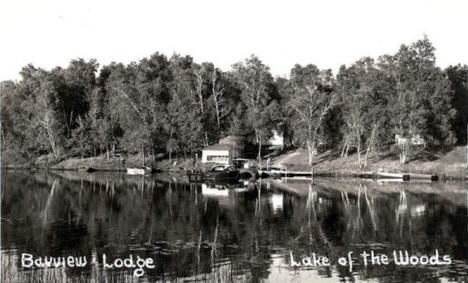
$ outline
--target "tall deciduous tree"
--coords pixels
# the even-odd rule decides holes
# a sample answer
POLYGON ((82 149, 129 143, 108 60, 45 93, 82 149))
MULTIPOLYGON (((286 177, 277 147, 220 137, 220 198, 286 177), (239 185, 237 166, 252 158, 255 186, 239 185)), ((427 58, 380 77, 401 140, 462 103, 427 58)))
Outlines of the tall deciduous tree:
POLYGON ((407 163, 409 155, 412 151, 412 139, 418 135, 423 137, 431 144, 439 144, 443 142, 450 132, 450 120, 456 114, 450 104, 451 92, 450 83, 439 68, 435 66, 434 47, 426 37, 408 46, 403 44, 395 56, 387 57, 380 65, 388 75, 393 77, 396 91, 389 106, 389 110, 393 118, 394 133, 407 139, 401 147, 400 160, 402 164, 407 163))
POLYGON ((304 67, 297 65, 291 71, 290 82, 292 90, 292 95, 289 99, 288 104, 296 113, 293 124, 295 131, 295 138, 298 139, 300 145, 306 147, 308 151, 310 169, 313 172, 314 159, 317 152, 318 145, 320 144, 319 135, 326 117, 336 102, 336 96, 333 90, 333 79, 329 71, 320 71, 315 65, 308 65, 304 67))
POLYGON ((446 74, 451 83, 453 91, 453 97, 451 101, 452 107, 456 110, 456 114, 451 120, 451 125, 457 140, 457 144, 466 144, 467 142, 468 109, 468 65, 457 65, 448 67, 445 71, 446 74))
POLYGON ((241 89, 241 97, 243 102, 247 108, 247 123, 249 123, 254 132, 254 139, 258 146, 258 155, 259 163, 261 160, 262 141, 263 142, 271 136, 271 127, 266 126, 272 121, 267 120, 268 112, 264 110, 272 100, 273 86, 273 79, 267 66, 262 63, 258 57, 253 55, 242 63, 238 63, 233 66, 233 73, 241 89))
POLYGON ((64 116, 62 111, 62 106, 60 94, 60 85, 58 75, 49 73, 41 69, 37 69, 32 66, 28 66, 22 70, 23 79, 20 88, 24 95, 27 97, 24 105, 27 112, 31 113, 31 122, 36 126, 41 128, 42 132, 48 143, 55 159, 60 159, 63 149, 63 134, 64 116))
POLYGON ((380 128, 384 121, 387 103, 385 89, 381 85, 386 81, 381 71, 376 68, 373 59, 369 58, 363 58, 348 68, 342 67, 337 77, 337 83, 340 96, 342 115, 344 123, 344 147, 342 152, 346 152, 351 142, 356 145, 358 161, 358 166, 361 168, 367 166, 367 158, 373 147, 380 128), (362 150, 365 144, 367 144, 367 148, 363 157, 362 150))

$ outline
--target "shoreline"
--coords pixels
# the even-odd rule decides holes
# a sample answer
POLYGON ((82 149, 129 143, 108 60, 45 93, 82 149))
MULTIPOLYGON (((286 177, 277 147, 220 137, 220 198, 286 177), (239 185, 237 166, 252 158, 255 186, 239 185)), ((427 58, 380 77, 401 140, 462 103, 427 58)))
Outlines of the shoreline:
MULTIPOLYGON (((126 169, 113 168, 99 169, 93 168, 92 172, 88 172, 79 168, 41 168, 6 165, 1 167, 2 170, 13 171, 34 171, 32 172, 40 171, 63 172, 69 171, 70 172, 81 172, 91 174, 96 172, 121 173, 125 173, 126 169)), ((333 178, 342 178, 365 179, 372 179, 376 180, 383 179, 376 174, 379 172, 363 171, 355 171, 340 170, 336 171, 318 171, 314 172, 314 177, 333 178)), ((468 179, 468 175, 464 177, 460 175, 437 174, 437 171, 435 174, 438 178, 437 182, 458 181, 462 182, 468 179)), ((153 175, 161 173, 165 173, 184 174, 185 172, 195 168, 195 167, 191 168, 187 168, 183 170, 168 169, 157 169, 161 171, 151 174, 153 175)), ((265 177, 269 179, 276 179, 273 177, 265 177)), ((400 172, 392 172, 395 173, 402 173, 400 172)))
MULTIPOLYGON (((367 167, 360 169, 358 165, 356 155, 352 155, 345 157, 334 157, 332 152, 323 153, 317 156, 317 160, 314 164, 314 177, 349 178, 383 179, 376 174, 382 172, 390 173, 421 174, 436 175, 439 181, 461 181, 468 180, 468 167, 465 161, 465 147, 457 147, 449 151, 439 155, 436 159, 430 160, 417 159, 403 165, 387 153, 373 155, 369 160, 367 167)), ((125 157, 109 157, 103 156, 83 158, 69 158, 56 163, 42 156, 31 161, 18 164, 4 160, 0 167, 5 170, 58 171, 126 172, 127 168, 141 167, 143 164, 160 172, 181 174, 189 171, 209 168, 209 164, 197 163, 192 159, 179 158, 155 160, 149 158, 143 163, 139 155, 130 155, 125 157)), ((310 172, 307 155, 304 150, 297 149, 281 153, 274 156, 265 156, 264 161, 269 160, 270 167, 276 167, 286 171, 310 172)))

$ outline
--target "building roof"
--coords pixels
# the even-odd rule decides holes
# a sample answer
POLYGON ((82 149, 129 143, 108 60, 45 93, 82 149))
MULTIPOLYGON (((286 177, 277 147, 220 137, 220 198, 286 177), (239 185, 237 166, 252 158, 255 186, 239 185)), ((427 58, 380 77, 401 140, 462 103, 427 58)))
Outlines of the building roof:
POLYGON ((243 150, 243 149, 245 145, 245 138, 241 136, 235 136, 231 135, 220 139, 218 143, 206 147, 202 150, 232 150, 239 151, 243 150))
POLYGON ((219 140, 219 144, 233 145, 240 146, 244 145, 245 143, 245 138, 241 136, 235 136, 231 135, 226 137, 225 137, 219 140))
POLYGON ((231 145, 223 144, 213 144, 215 145, 211 145, 204 148, 203 150, 231 150, 232 148, 232 146, 231 145))

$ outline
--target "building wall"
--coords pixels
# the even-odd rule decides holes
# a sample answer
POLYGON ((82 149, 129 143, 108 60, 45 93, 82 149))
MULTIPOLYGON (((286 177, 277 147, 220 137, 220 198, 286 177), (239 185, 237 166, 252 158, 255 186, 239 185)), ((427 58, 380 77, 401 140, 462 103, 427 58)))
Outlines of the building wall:
MULTIPOLYGON (((412 145, 422 145, 426 146, 426 141, 419 135, 414 135, 409 141, 412 145)), ((405 137, 397 134, 395 136, 395 143, 398 145, 403 145, 407 143, 409 139, 405 137)))
POLYGON ((202 153, 202 161, 203 163, 210 162, 214 162, 226 164, 230 164, 232 157, 229 150, 203 150, 202 153))
POLYGON ((273 131, 273 137, 269 139, 268 144, 274 146, 283 146, 284 144, 284 140, 283 136, 278 133, 279 132, 273 131))

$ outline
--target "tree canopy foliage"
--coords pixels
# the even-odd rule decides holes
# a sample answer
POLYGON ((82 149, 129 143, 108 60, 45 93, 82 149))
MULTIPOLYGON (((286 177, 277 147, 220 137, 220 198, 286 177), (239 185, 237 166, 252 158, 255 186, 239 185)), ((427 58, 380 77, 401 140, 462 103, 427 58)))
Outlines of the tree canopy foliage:
POLYGON ((425 37, 409 45, 403 45, 394 55, 383 55, 376 59, 362 58, 349 66, 342 66, 336 76, 329 70, 321 70, 315 65, 297 65, 292 68, 289 78, 273 78, 268 67, 256 55, 234 65, 231 71, 224 72, 211 63, 196 63, 191 56, 174 55, 169 58, 159 52, 131 64, 112 63, 100 68, 96 60, 73 59, 66 69, 58 67, 48 71, 31 65, 25 66, 21 72, 21 80, 1 82, 1 126, 2 151, 16 158, 28 159, 49 153, 57 160, 75 156, 85 157, 120 151, 131 153, 145 153, 151 156, 161 154, 192 154, 228 135, 241 135, 259 146, 259 157, 262 146, 272 135, 273 130, 282 134, 289 146, 308 148, 311 166, 315 153, 325 149, 338 149, 345 155, 350 148, 357 151, 358 165, 365 168, 368 153, 373 150, 384 150, 395 144, 395 135, 407 138, 399 146, 401 161, 406 162, 413 146, 410 139, 421 136, 429 145, 465 143, 468 106, 468 67, 458 65, 442 70, 435 64, 434 48, 429 40, 425 37))

